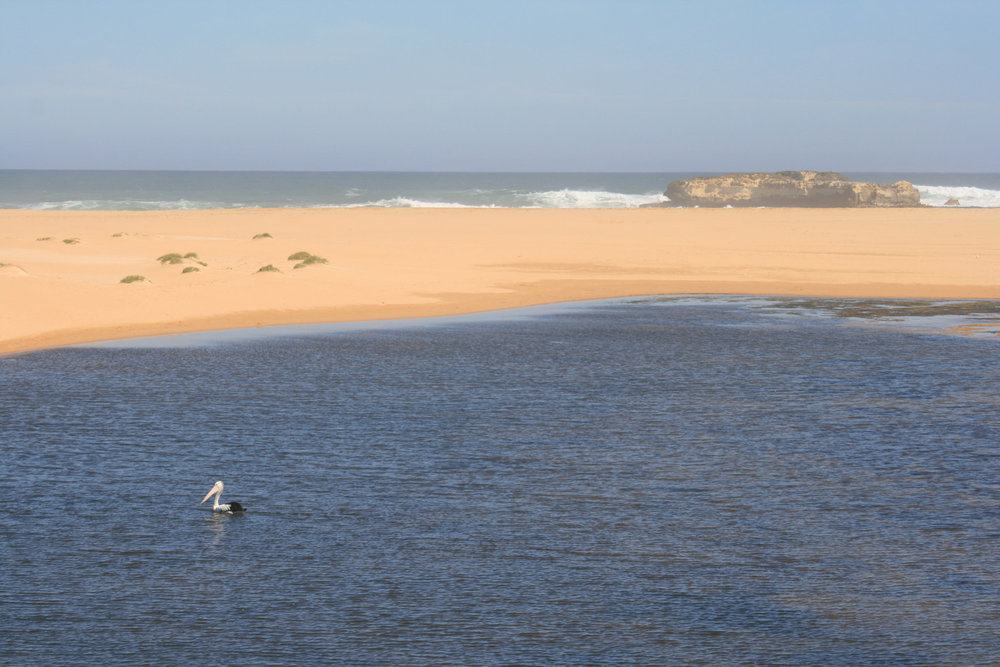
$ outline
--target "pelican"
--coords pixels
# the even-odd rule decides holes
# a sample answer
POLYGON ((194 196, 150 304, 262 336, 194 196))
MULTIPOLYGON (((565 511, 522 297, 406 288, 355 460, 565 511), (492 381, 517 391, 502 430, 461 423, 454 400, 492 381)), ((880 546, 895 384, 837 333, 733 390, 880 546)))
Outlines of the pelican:
POLYGON ((206 495, 200 504, 205 502, 214 495, 215 496, 213 508, 213 512, 227 513, 231 514, 244 512, 246 508, 238 502, 234 501, 224 504, 220 504, 219 500, 224 489, 224 485, 222 481, 217 481, 210 491, 206 495))

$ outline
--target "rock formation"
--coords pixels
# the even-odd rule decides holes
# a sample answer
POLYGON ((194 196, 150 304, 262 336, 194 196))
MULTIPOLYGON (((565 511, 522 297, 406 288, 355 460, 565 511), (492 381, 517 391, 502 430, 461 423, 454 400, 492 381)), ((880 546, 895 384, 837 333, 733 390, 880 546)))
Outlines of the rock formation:
POLYGON ((670 182, 664 194, 671 200, 666 205, 717 207, 916 207, 921 206, 919 193, 913 185, 903 180, 891 185, 854 182, 835 172, 793 171, 783 171, 775 173, 737 173, 720 176, 700 177, 670 182))

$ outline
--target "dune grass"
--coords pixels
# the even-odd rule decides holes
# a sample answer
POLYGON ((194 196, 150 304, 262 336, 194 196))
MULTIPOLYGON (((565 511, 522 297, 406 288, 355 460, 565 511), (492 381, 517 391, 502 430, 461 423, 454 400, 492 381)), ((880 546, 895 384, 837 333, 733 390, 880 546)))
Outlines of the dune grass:
POLYGON ((199 272, 201 268, 194 266, 188 266, 183 269, 181 273, 183 274, 195 272, 199 272))
MULTIPOLYGON (((162 255, 156 259, 162 265, 171 265, 190 264, 195 263, 203 267, 208 266, 206 262, 202 261, 196 252, 189 252, 183 255, 175 252, 162 255)), ((189 269, 199 270, 194 267, 189 266, 182 271, 182 273, 190 273, 189 269)))
POLYGON ((287 260, 300 262, 292 268, 298 269, 317 264, 327 264, 328 260, 322 257, 310 253, 306 251, 299 251, 289 256, 287 260))
POLYGON ((73 238, 66 238, 61 241, 64 242, 62 243, 71 245, 80 243, 80 239, 75 237, 71 237, 73 238))
POLYGON ((178 253, 168 253, 157 258, 157 261, 164 265, 169 264, 179 264, 183 262, 183 256, 178 253))
POLYGON ((129 284, 137 282, 144 282, 148 279, 141 275, 132 274, 124 277, 120 281, 120 283, 129 284))
POLYGON ((255 234, 252 238, 252 240, 258 240, 268 238, 273 238, 271 234, 266 232, 262 233, 255 234))
POLYGON ((53 240, 54 237, 48 236, 44 236, 46 237, 40 237, 35 240, 37 241, 49 241, 53 240))
POLYGON ((263 266, 258 269, 257 273, 276 272, 280 272, 280 270, 272 264, 267 265, 263 266))
POLYGON ((327 264, 328 260, 324 258, 317 256, 313 255, 305 259, 301 262, 295 265, 293 268, 296 269, 304 268, 316 264, 327 264))

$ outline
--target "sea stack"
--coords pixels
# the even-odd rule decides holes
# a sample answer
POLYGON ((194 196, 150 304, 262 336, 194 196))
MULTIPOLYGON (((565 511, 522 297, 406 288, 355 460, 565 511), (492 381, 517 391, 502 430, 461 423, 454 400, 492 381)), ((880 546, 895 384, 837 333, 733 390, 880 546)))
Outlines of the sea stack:
POLYGON ((900 181, 890 185, 855 182, 835 172, 799 171, 782 171, 774 173, 736 173, 719 176, 699 177, 671 182, 664 193, 670 200, 667 205, 714 207, 846 207, 853 208, 892 207, 921 207, 919 192, 910 182, 900 181))

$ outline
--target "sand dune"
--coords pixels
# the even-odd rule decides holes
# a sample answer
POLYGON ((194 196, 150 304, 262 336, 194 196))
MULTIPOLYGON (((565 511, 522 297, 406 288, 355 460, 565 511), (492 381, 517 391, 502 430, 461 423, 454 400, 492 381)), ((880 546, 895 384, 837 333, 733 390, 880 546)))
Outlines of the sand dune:
POLYGON ((25 277, 29 275, 28 273, 18 266, 7 264, 0 264, 0 276, 21 277, 25 277))
POLYGON ((246 326, 431 316, 582 299, 661 293, 712 293, 951 298, 1000 298, 1000 209, 819 210, 815 209, 239 209, 208 211, 94 212, 0 210, 0 353, 119 337, 246 326), (327 260, 299 268, 290 257, 300 251, 327 260), (180 257, 176 264, 157 260, 172 253, 180 257), (121 283, 126 276, 143 276, 143 280, 121 283))

